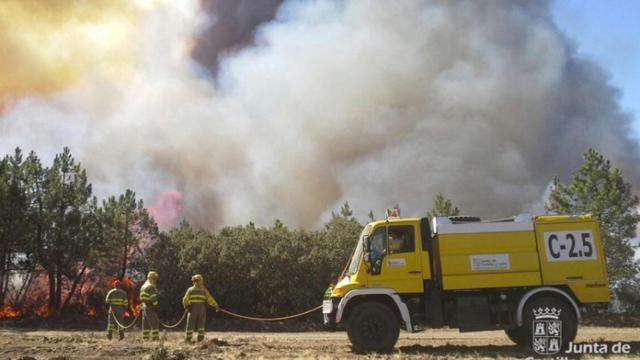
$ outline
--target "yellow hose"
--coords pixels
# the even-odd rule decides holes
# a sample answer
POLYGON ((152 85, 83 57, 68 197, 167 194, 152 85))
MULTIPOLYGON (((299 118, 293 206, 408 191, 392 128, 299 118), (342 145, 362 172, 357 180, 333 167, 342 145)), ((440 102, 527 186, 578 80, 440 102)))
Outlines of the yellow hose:
POLYGON ((271 318, 266 318, 246 316, 234 313, 229 311, 222 308, 219 308, 220 311, 229 315, 240 318, 249 320, 258 321, 277 321, 286 320, 299 317, 313 312, 323 307, 320 305, 316 307, 300 313, 288 316, 271 318))

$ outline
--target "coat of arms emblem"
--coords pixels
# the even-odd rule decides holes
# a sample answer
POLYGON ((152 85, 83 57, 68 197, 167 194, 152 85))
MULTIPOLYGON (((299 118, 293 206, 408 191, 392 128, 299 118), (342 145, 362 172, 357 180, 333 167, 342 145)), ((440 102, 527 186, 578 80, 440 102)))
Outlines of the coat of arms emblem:
POLYGON ((552 355, 557 353, 560 351, 562 342, 562 321, 560 318, 561 309, 552 308, 544 308, 533 309, 534 320, 532 323, 533 328, 532 331, 532 348, 537 354, 544 355, 552 355))

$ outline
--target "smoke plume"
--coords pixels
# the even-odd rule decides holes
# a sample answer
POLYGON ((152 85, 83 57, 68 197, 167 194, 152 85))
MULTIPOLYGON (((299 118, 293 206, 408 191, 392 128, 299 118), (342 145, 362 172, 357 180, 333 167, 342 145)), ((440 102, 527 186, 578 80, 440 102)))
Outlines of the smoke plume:
POLYGON ((96 7, 78 12, 76 2, 55 2, 57 18, 29 10, 30 2, 12 1, 0 3, 0 48, 6 56, 0 63, 0 100, 6 108, 0 119, 0 151, 7 152, 17 145, 50 157, 67 144, 87 169, 99 195, 113 194, 130 186, 148 201, 172 193, 172 200, 155 207, 171 214, 170 219, 185 218, 197 225, 212 228, 251 221, 269 225, 276 217, 293 226, 316 226, 345 199, 362 215, 399 203, 405 215, 424 215, 437 191, 451 198, 464 212, 485 217, 504 216, 530 209, 539 199, 554 174, 566 178, 581 162, 581 152, 595 146, 639 186, 638 143, 629 136, 631 116, 619 111, 619 91, 610 85, 607 72, 579 55, 553 22, 547 1, 286 1, 277 8, 279 1, 200 2, 185 1, 134 2, 128 7, 108 2, 86 2, 96 7), (180 214, 165 208, 173 203, 180 214))
POLYGON ((201 9, 209 16, 209 24, 196 37, 196 42, 192 52, 193 57, 213 73, 217 72, 219 60, 223 56, 234 53, 247 46, 251 45, 253 41, 253 34, 257 26, 273 19, 278 8, 283 0, 201 0, 201 9))

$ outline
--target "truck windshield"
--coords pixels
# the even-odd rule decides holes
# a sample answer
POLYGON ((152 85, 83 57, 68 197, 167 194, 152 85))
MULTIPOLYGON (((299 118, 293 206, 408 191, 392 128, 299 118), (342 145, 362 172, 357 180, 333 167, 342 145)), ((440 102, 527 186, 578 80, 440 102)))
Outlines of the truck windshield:
POLYGON ((350 261, 347 273, 347 275, 351 275, 355 274, 358 270, 359 265, 364 251, 363 240, 365 235, 370 235, 371 230, 373 225, 367 224, 363 230, 357 243, 356 248, 350 261))

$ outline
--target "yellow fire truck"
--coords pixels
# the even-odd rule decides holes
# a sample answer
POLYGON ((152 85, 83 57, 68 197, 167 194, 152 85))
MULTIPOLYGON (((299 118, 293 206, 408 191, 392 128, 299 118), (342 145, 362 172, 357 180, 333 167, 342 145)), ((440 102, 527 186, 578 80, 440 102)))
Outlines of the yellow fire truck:
POLYGON ((464 332, 503 329, 508 337, 517 344, 530 347, 542 354, 554 354, 575 338, 584 305, 607 306, 610 298, 606 268, 598 223, 592 216, 535 216, 522 214, 495 222, 466 217, 410 218, 390 218, 369 223, 363 230, 342 279, 327 294, 323 303, 324 323, 330 327, 340 326, 346 329, 354 350, 365 352, 387 352, 392 350, 398 338, 400 328, 413 332, 427 328, 452 327, 464 332))

